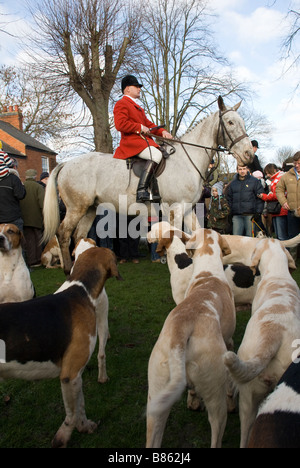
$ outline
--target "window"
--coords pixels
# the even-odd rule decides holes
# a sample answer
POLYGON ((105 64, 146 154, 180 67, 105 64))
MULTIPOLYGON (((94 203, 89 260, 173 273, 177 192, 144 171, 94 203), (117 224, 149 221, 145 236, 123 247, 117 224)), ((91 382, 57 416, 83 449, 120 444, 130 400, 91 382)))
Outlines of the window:
POLYGON ((42 162, 42 172, 49 172, 49 158, 45 157, 43 157, 41 158, 42 162))

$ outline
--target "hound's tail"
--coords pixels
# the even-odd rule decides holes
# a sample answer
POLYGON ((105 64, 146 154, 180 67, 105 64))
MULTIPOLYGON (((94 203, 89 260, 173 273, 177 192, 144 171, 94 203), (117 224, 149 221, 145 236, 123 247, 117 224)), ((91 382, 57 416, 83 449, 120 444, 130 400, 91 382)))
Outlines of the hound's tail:
POLYGON ((168 362, 170 374, 170 378, 169 382, 163 391, 153 398, 148 404, 147 411, 148 415, 153 416, 159 415, 171 409, 173 405, 181 396, 183 392, 186 387, 187 381, 186 377, 185 356, 185 350, 181 349, 178 347, 171 351, 171 354, 168 362))
POLYGON ((60 223, 59 203, 58 199, 57 180, 58 175, 62 168, 63 168, 64 164, 59 164, 51 173, 47 184, 47 188, 45 192, 44 206, 43 210, 44 218, 44 227, 43 242, 46 243, 55 235, 57 230, 60 223))
POLYGON ((248 361, 242 361, 235 353, 231 352, 227 352, 224 356, 224 362, 231 374, 234 380, 238 383, 245 383, 249 382, 255 378, 266 368, 269 361, 269 358, 266 359, 254 358, 248 361))
POLYGON ((289 240, 283 241, 280 242, 287 248, 291 248, 296 247, 299 243, 300 245, 300 234, 297 235, 297 236, 289 240))

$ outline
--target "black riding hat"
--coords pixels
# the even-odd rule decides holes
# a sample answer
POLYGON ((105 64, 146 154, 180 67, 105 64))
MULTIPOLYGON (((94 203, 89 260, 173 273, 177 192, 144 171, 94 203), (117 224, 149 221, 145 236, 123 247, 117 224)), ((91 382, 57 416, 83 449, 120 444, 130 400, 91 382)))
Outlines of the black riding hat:
POLYGON ((122 93, 124 93, 125 88, 128 86, 135 86, 141 88, 143 87, 143 85, 139 83, 136 77, 132 75, 126 75, 122 80, 121 84, 122 88, 122 93))

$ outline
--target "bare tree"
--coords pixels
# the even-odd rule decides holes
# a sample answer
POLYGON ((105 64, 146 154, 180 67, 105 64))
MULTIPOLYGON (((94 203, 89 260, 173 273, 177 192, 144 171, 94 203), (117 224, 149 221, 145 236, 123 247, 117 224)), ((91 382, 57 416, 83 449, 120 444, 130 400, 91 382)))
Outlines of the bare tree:
POLYGON ((259 146, 266 146, 270 144, 274 128, 272 124, 268 119, 266 115, 252 110, 241 108, 240 113, 243 118, 245 122, 247 133, 251 139, 259 140, 264 143, 259 146))
POLYGON ((112 139, 110 130, 109 101, 112 90, 121 67, 128 56, 140 25, 137 7, 129 0, 124 3, 120 0, 40 0, 37 6, 30 7, 37 25, 38 33, 34 38, 33 42, 36 47, 34 53, 35 69, 47 79, 54 89, 75 105, 82 101, 91 114, 94 133, 94 142, 96 151, 112 152, 112 139))
MULTIPOLYGON (((13 35, 9 32, 6 30, 6 26, 12 22, 9 22, 5 21, 5 17, 9 16, 8 15, 1 13, 0 16, 1 20, 0 21, 0 32, 1 32, 8 35, 13 37, 13 35)), ((2 3, 1 1, 0 4, 2 3)))
POLYGON ((276 153, 276 159, 279 163, 283 164, 286 160, 290 159, 294 156, 295 152, 293 148, 289 146, 284 146, 280 148, 279 148, 276 153))
MULTIPOLYGON (((291 70, 292 68, 297 67, 300 63, 300 53, 299 42, 298 40, 300 36, 300 13, 299 9, 289 9, 288 15, 291 19, 291 26, 290 31, 286 38, 284 39, 283 44, 283 48, 285 52, 285 57, 284 57, 287 62, 287 71, 291 70)), ((299 82, 296 89, 300 88, 300 82, 299 82)))
POLYGON ((61 96, 56 93, 52 93, 51 88, 48 81, 41 76, 36 76, 30 67, 21 68, 1 66, 0 69, 0 107, 18 104, 22 110, 23 116, 23 128, 24 132, 38 139, 47 141, 50 138, 57 138, 61 136, 67 128, 69 129, 72 124, 72 116, 66 110, 61 96))
POLYGON ((246 89, 234 80, 230 72, 224 73, 223 69, 230 70, 229 65, 225 58, 218 52, 210 31, 208 19, 207 0, 158 0, 145 6, 148 21, 140 38, 143 49, 143 55, 139 66, 145 87, 145 107, 156 123, 165 123, 174 136, 181 127, 185 129, 191 126, 215 104, 219 95, 227 96, 233 93, 240 95, 244 94, 246 89))

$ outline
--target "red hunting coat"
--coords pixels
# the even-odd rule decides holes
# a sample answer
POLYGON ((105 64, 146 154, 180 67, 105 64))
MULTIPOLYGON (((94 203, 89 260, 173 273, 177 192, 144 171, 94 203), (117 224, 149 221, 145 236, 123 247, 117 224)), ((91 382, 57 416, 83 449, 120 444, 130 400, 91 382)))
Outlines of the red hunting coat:
MULTIPOLYGON (((123 96, 123 98, 117 102, 114 108, 114 120, 116 129, 121 132, 121 140, 119 146, 114 154, 114 158, 121 159, 126 159, 138 154, 150 145, 158 148, 159 146, 151 137, 141 136, 140 134, 142 125, 150 128, 156 126, 147 118, 143 109, 128 96, 123 96), (147 142, 143 139, 147 137, 147 142)), ((160 137, 164 129, 160 129, 152 132, 160 137)))

